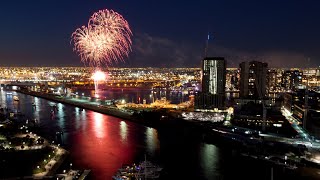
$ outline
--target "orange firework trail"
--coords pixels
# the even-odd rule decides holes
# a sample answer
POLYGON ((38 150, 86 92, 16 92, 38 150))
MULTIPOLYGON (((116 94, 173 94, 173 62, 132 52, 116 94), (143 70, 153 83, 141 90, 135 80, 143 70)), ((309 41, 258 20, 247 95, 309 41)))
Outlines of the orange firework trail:
POLYGON ((88 26, 83 26, 75 30, 72 34, 71 38, 71 42, 74 46, 73 50, 80 56, 82 61, 92 66, 99 66, 103 64, 109 65, 120 60, 122 61, 124 57, 128 57, 129 53, 131 50, 132 41, 131 40, 132 33, 129 26, 128 22, 124 19, 122 15, 112 10, 101 10, 93 14, 89 20, 88 26))

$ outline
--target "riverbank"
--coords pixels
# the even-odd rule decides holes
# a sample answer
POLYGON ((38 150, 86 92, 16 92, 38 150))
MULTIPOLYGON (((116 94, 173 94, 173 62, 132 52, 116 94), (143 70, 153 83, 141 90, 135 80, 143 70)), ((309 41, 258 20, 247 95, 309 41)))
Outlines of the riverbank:
MULTIPOLYGON (((205 138, 211 143, 203 143, 201 134, 205 133, 200 131, 210 130, 209 123, 194 122, 193 124, 188 121, 175 121, 170 118, 155 130, 150 128, 146 128, 137 124, 119 120, 115 118, 103 116, 93 116, 98 113, 90 111, 81 112, 81 109, 66 105, 56 104, 58 112, 54 120, 48 119, 50 111, 55 107, 55 103, 49 102, 40 98, 36 98, 22 94, 18 94, 20 101, 19 105, 27 110, 31 108, 30 115, 38 113, 37 119, 42 120, 41 124, 48 124, 43 129, 48 132, 52 129, 58 128, 69 134, 65 140, 72 155, 70 156, 71 162, 83 169, 89 168, 92 169, 92 176, 96 179, 102 179, 102 177, 108 177, 125 162, 131 163, 130 159, 137 161, 146 153, 150 155, 150 159, 153 159, 167 170, 169 177, 174 177, 181 178, 181 174, 175 172, 187 169, 192 175, 192 170, 200 166, 204 167, 203 169, 194 171, 194 179, 201 179, 199 173, 208 172, 207 169, 217 166, 202 161, 208 159, 209 162, 214 162, 209 157, 219 158, 233 165, 235 156, 238 157, 238 151, 226 152, 225 151, 237 150, 242 147, 241 138, 232 139, 232 137, 224 138, 227 133, 223 133, 223 128, 219 132, 214 131, 212 135, 208 134, 205 138), (33 102, 40 107, 30 107, 33 102), (182 164, 187 156, 188 162, 182 164), (131 149, 137 153, 130 154, 131 149), (227 161, 228 156, 233 160, 227 161), (131 157, 126 159, 124 155, 131 157), (177 169, 177 165, 183 167, 177 169), (240 146, 233 147, 237 144, 240 146), (239 143, 235 143, 238 139, 239 143)), ((235 169, 242 167, 242 159, 246 160, 252 158, 244 156, 237 165, 232 167, 229 165, 223 167, 235 173, 235 169)), ((264 161, 254 159, 254 163, 258 166, 269 164, 264 161)), ((214 179, 214 176, 207 175, 204 179, 214 179)), ((250 168, 256 172, 260 167, 256 169, 254 165, 250 168)), ((264 149, 264 147, 259 148, 253 144, 253 149, 264 149)), ((242 172, 247 172, 246 169, 241 169, 242 172)), ((273 149, 279 145, 275 144, 273 149)), ((248 150, 243 149, 244 153, 248 150)), ((250 136, 245 138, 249 140, 250 136)), ((260 175, 255 178, 259 179, 260 175)), ((218 164, 221 168, 222 165, 218 164)), ((187 177, 182 177, 188 179, 187 177)))
POLYGON ((150 127, 157 127, 158 123, 154 121, 150 120, 149 121, 145 119, 137 117, 137 116, 131 113, 124 111, 113 106, 107 106, 101 105, 96 103, 96 104, 88 102, 85 102, 78 100, 75 98, 59 96, 59 95, 50 94, 39 92, 21 90, 17 90, 17 92, 24 94, 33 96, 56 102, 74 106, 84 109, 92 110, 93 111, 112 116, 126 120, 144 125, 150 127))
POLYGON ((5 178, 10 178, 14 177, 20 179, 21 177, 29 179, 41 179, 47 177, 53 177, 59 167, 65 160, 69 153, 69 152, 61 147, 55 145, 51 143, 46 139, 36 134, 33 128, 24 125, 20 126, 16 124, 14 133, 9 135, 6 131, 12 132, 13 128, 1 128, 1 134, 6 134, 1 136, 0 154, 1 160, 0 167, 3 171, 0 175, 0 179, 5 178))
POLYGON ((130 113, 126 111, 113 106, 109 106, 99 105, 102 103, 95 102, 94 98, 91 98, 91 101, 85 100, 82 98, 68 98, 57 95, 38 92, 22 90, 17 90, 17 92, 28 95, 41 98, 55 102, 78 107, 82 109, 90 110, 115 117, 146 126, 151 127, 156 129, 165 128, 175 128, 184 129, 185 133, 193 134, 198 137, 211 131, 211 127, 218 124, 211 124, 209 127, 207 122, 192 121, 188 121, 175 117, 178 116, 163 110, 153 110, 155 111, 142 110, 139 112, 130 113))

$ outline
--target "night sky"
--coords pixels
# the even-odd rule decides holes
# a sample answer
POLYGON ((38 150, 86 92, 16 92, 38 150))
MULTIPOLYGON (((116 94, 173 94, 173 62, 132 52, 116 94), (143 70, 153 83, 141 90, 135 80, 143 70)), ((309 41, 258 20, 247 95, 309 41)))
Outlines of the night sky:
POLYGON ((103 9, 112 9, 122 14, 129 23, 134 35, 132 48, 133 50, 125 61, 114 65, 115 67, 199 67, 204 54, 204 50, 208 32, 211 36, 208 56, 224 56, 228 63, 228 67, 237 67, 240 61, 256 60, 268 62, 270 67, 295 67, 320 66, 320 56, 319 46, 320 38, 320 1, 283 0, 265 1, 225 1, 205 0, 197 1, 163 0, 159 1, 141 0, 116 0, 112 1, 104 0, 12 0, 0 3, 0 66, 84 66, 70 44, 70 36, 75 29, 86 24, 90 16, 96 11, 103 9))

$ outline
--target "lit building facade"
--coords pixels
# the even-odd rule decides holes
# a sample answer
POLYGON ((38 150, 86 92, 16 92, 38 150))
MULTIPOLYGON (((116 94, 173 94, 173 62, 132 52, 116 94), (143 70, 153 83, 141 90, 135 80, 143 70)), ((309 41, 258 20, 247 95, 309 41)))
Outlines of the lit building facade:
POLYGON ((202 67, 202 92, 200 92, 196 94, 195 103, 195 109, 215 109, 213 108, 224 109, 225 107, 225 97, 226 75, 226 63, 224 58, 222 57, 208 57, 203 60, 202 67))
POLYGON ((267 85, 268 83, 267 89, 269 93, 272 92, 276 91, 277 89, 277 71, 274 69, 269 69, 268 71, 267 78, 267 82, 268 80, 267 85))
POLYGON ((282 87, 283 87, 285 91, 297 90, 302 84, 303 72, 302 72, 298 70, 285 70, 282 76, 282 87))

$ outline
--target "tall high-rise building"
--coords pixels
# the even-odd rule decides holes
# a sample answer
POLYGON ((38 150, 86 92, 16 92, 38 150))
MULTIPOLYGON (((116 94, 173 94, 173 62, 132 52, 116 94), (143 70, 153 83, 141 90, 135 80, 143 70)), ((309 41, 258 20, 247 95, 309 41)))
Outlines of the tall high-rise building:
POLYGON ((208 57, 203 60, 202 75, 202 92, 206 93, 217 94, 224 94, 225 92, 225 86, 226 70, 226 66, 224 58, 220 57, 208 57))
POLYGON ((225 106, 225 95, 226 73, 226 63, 223 57, 207 57, 203 59, 202 68, 202 92, 197 94, 195 100, 195 108, 198 109, 215 109, 213 108, 223 109, 225 106))
POLYGON ((282 76, 282 86, 284 89, 285 90, 297 90, 300 85, 301 87, 302 83, 302 79, 303 73, 301 71, 297 70, 288 70, 284 72, 282 76))
POLYGON ((303 74, 302 72, 298 70, 295 70, 290 73, 292 73, 291 78, 291 89, 296 90, 302 85, 302 80, 303 74))
POLYGON ((268 64, 266 63, 255 61, 251 61, 249 62, 244 62, 240 63, 240 97, 243 98, 257 99, 261 97, 259 96, 265 97, 266 93, 266 88, 267 70, 268 64))
POLYGON ((267 88, 268 92, 276 91, 277 89, 277 71, 274 69, 269 69, 267 72, 267 82, 268 80, 267 84, 268 84, 267 88))
POLYGON ((282 77, 282 85, 283 89, 287 91, 290 90, 291 90, 291 84, 290 86, 291 82, 291 71, 289 70, 287 70, 283 72, 282 77))

